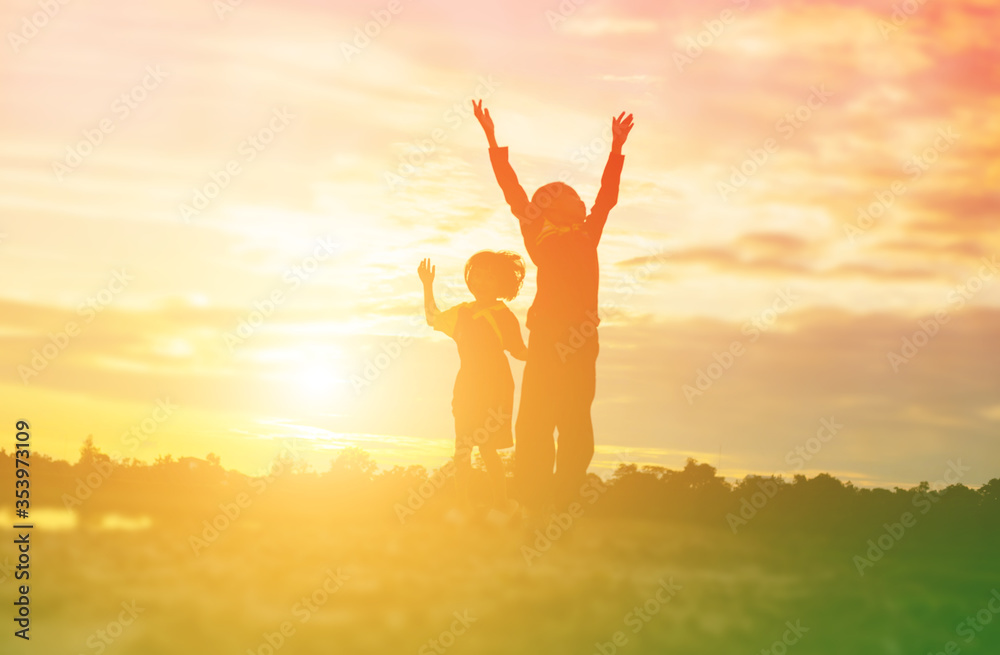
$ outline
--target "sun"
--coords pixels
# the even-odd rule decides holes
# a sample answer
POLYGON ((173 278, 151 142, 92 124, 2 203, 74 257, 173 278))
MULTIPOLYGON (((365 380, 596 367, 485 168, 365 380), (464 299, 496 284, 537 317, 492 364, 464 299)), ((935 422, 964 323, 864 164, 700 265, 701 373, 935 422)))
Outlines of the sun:
POLYGON ((311 399, 328 398, 337 393, 344 382, 333 367, 328 364, 320 363, 309 363, 298 366, 292 374, 294 383, 290 386, 298 393, 311 399))

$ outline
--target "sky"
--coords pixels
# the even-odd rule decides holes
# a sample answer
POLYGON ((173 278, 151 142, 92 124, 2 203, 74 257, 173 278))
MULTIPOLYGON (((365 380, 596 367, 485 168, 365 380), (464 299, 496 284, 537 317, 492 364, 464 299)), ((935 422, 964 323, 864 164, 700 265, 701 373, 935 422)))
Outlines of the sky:
MULTIPOLYGON (((177 0, 71 2, 47 16, 35 1, 12 0, 1 7, 0 88, 0 388, 4 421, 30 420, 36 450, 74 461, 85 437, 120 457, 220 456, 224 466, 259 472, 279 453, 291 451, 321 471, 344 445, 363 446, 382 466, 444 463, 454 442, 449 398, 459 359, 453 343, 424 325, 416 266, 426 256, 437 265, 439 305, 470 300, 460 275, 466 258, 481 249, 525 250, 489 166, 485 139, 470 110, 471 98, 482 98, 527 190, 561 178, 592 203, 609 150, 611 116, 633 112, 620 193, 600 246, 602 328, 594 418, 598 445, 593 470, 605 473, 622 461, 680 468, 688 456, 713 464, 726 476, 830 473, 860 485, 907 486, 967 467, 960 481, 975 486, 1000 475, 1000 262, 1000 47, 995 38, 1000 12, 993 2, 603 2, 595 0, 548 2, 177 0)), ((531 265, 524 288, 511 306, 522 322, 535 290, 531 265)))

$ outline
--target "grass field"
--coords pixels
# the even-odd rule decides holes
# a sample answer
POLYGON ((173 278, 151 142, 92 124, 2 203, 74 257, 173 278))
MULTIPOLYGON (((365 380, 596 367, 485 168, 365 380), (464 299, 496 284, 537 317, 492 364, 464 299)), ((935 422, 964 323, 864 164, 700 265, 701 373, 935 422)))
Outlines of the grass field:
MULTIPOLYGON (((485 525, 457 526, 433 521, 389 524, 377 520, 341 522, 324 518, 318 507, 312 521, 258 522, 250 512, 195 554, 187 530, 158 526, 141 530, 38 530, 33 534, 31 644, 3 635, 3 652, 140 654, 211 653, 475 653, 479 654, 704 653, 1000 653, 1000 620, 989 607, 992 591, 1000 588, 1000 566, 995 547, 961 538, 904 537, 861 577, 851 558, 865 549, 864 540, 794 533, 743 534, 660 522, 583 517, 550 544, 519 531, 485 525)), ((12 577, 3 582, 5 598, 14 594, 12 577)), ((992 607, 1000 610, 1000 592, 992 607)))

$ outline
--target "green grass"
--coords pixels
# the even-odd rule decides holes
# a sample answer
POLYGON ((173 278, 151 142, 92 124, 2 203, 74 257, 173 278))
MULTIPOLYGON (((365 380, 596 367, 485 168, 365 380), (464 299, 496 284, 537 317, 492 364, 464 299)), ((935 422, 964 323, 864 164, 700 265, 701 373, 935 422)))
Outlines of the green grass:
MULTIPOLYGON (((850 559, 864 548, 864 539, 775 532, 743 534, 650 521, 583 518, 529 565, 520 551, 526 535, 513 530, 414 521, 405 526, 375 521, 261 521, 248 511, 197 557, 183 529, 159 527, 138 532, 76 531, 35 532, 32 566, 32 653, 100 653, 88 639, 119 616, 122 602, 134 601, 144 611, 102 652, 143 654, 268 652, 263 638, 288 621, 295 629, 277 653, 416 653, 451 625, 456 612, 476 618, 465 633, 457 636, 447 653, 495 653, 590 654, 621 630, 627 642, 618 653, 758 653, 782 637, 787 621, 809 628, 788 653, 937 653, 954 640, 962 653, 1000 653, 1000 614, 968 643, 955 632, 959 622, 985 607, 1000 578, 996 550, 952 534, 931 541, 917 533, 906 537, 861 577, 850 559), (304 623, 295 603, 321 587, 328 568, 350 576, 304 623), (682 588, 640 627, 627 614, 653 597, 660 580, 671 580, 682 588)), ((2 640, 4 652, 27 652, 9 628, 2 640)), ((5 597, 13 595, 12 579, 4 581, 5 597)))

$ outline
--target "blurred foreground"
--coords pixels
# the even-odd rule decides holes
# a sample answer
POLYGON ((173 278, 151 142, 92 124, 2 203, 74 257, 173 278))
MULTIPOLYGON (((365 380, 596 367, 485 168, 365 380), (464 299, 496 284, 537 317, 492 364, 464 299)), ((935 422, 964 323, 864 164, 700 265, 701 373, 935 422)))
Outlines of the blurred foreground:
MULTIPOLYGON (((354 452, 331 475, 296 472, 253 479, 233 478, 216 463, 184 464, 190 470, 205 466, 219 478, 163 481, 156 504, 135 490, 128 498, 126 472, 118 470, 71 509, 77 522, 35 529, 32 539, 32 638, 29 645, 4 633, 2 652, 171 654, 178 653, 543 653, 878 653, 1000 653, 999 481, 980 489, 857 490, 826 476, 772 486, 763 477, 731 485, 715 477, 711 467, 690 463, 684 471, 622 467, 578 513, 550 525, 546 535, 477 521, 459 526, 442 519, 450 491, 446 483, 411 513, 398 512, 420 483, 419 471, 396 471, 396 484, 376 488, 376 473, 354 452)), ((11 531, 4 530, 2 589, 6 599, 13 597, 11 531)), ((51 471, 32 484, 53 489, 61 485, 51 471)), ((67 464, 69 490, 85 470, 67 464)), ((85 452, 82 465, 93 467, 99 454, 85 452)), ((176 474, 177 462, 159 463, 176 474)), ((141 480, 158 482, 148 469, 141 480)))

